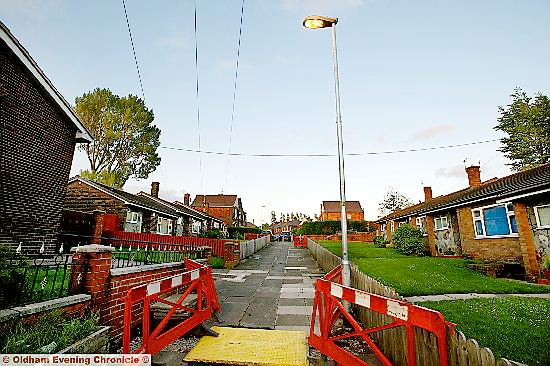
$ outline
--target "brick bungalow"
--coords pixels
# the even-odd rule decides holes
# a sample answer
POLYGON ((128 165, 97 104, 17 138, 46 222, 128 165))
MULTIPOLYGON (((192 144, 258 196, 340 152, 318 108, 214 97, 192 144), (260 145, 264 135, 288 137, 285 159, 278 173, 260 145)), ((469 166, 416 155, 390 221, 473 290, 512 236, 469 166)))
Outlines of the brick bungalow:
POLYGON ((0 22, 0 244, 16 247, 21 243, 24 252, 30 254, 37 252, 43 244, 46 252, 55 252, 65 193, 76 143, 88 143, 92 141, 92 137, 69 104, 46 76, 27 51, 11 33, 4 24, 0 22))
POLYGON ((420 228, 425 232, 426 244, 433 256, 450 256, 457 255, 498 262, 521 264, 525 270, 527 278, 533 279, 539 276, 542 263, 545 257, 550 258, 550 163, 510 175, 499 179, 495 178, 485 182, 481 182, 479 165, 466 168, 469 182, 468 188, 449 194, 433 198, 431 187, 424 187, 425 201, 410 207, 392 213, 376 221, 380 226, 379 233, 391 241, 393 231, 403 224, 410 224, 420 228))
POLYGON ((244 212, 241 199, 236 196, 238 195, 227 195, 219 194, 217 195, 197 195, 194 200, 191 206, 193 208, 214 217, 221 219, 227 227, 233 226, 234 227, 244 227, 247 221, 246 216, 246 212, 244 212))
MULTIPOLYGON (((340 201, 322 201, 321 208, 320 221, 337 221, 341 219, 341 206, 340 201)), ((346 214, 348 220, 359 221, 364 221, 364 211, 359 201, 346 201, 346 214)))

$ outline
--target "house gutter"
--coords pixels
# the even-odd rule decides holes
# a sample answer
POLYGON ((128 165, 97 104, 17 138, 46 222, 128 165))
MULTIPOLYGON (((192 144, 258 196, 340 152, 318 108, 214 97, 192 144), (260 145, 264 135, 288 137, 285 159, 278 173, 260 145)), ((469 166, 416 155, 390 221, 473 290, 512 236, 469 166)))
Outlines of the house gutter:
POLYGON ((495 202, 499 203, 502 203, 506 201, 511 201, 526 197, 527 197, 539 194, 550 192, 550 188, 546 189, 545 189, 533 192, 527 193, 520 195, 514 196, 504 199, 500 199, 495 202))

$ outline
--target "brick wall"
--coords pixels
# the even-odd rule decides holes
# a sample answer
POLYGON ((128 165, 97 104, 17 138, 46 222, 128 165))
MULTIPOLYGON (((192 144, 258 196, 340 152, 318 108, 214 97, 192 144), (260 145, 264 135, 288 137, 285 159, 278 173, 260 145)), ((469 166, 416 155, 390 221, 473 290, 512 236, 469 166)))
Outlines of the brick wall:
POLYGON ((76 128, 58 108, 57 104, 53 101, 4 43, 0 40, 0 88, 4 93, 0 100, 0 244, 8 244, 15 247, 22 241, 24 251, 36 252, 44 242, 46 250, 52 252, 56 249, 58 232, 66 186, 74 152, 76 128))
MULTIPOLYGON (((341 213, 339 212, 322 212, 320 220, 325 221, 337 221, 341 219, 341 213)), ((347 212, 348 220, 357 221, 364 221, 364 213, 362 212, 347 212)))
MULTIPOLYGON (((372 242, 377 233, 373 231, 374 232, 356 233, 348 233, 348 242, 354 242, 352 241, 363 242, 372 242)), ((303 235, 315 241, 318 240, 341 240, 341 235, 335 234, 330 235, 303 235)))
POLYGON ((518 237, 489 238, 479 239, 475 239, 475 235, 470 206, 457 209, 458 220, 462 246, 462 251, 463 255, 470 256, 481 259, 490 260, 507 260, 522 263, 523 261, 518 237))
MULTIPOLYGON (((208 211, 208 215, 215 217, 219 219, 223 220, 226 226, 234 226, 233 223, 233 208, 231 207, 209 207, 208 211)), ((204 207, 192 207, 202 212, 206 212, 204 207)))

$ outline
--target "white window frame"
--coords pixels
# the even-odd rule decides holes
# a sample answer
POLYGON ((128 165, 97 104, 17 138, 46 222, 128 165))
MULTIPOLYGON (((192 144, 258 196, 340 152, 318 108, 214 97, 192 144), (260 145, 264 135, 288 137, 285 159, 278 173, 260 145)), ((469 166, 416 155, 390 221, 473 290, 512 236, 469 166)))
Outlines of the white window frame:
POLYGON ((421 230, 422 233, 425 237, 427 234, 427 218, 425 214, 424 216, 422 216, 416 217, 415 222, 417 228, 421 230), (422 219, 424 219, 424 224, 422 223, 422 219))
MULTIPOLYGON (((471 209, 472 219, 473 222, 475 239, 497 238, 508 237, 519 237, 519 232, 513 232, 510 217, 514 216, 515 219, 515 213, 512 202, 505 202, 496 204, 479 207, 471 209), (509 234, 497 235, 487 235, 486 232, 484 216, 483 211, 486 209, 493 208, 496 207, 504 207, 506 211, 509 234), (476 221, 481 222, 483 234, 477 234, 476 221)), ((517 226, 517 220, 516 222, 516 228, 517 226)))
POLYGON ((393 221, 391 221, 390 224, 390 232, 393 233, 395 229, 395 225, 393 221))
POLYGON ((398 228, 403 226, 407 224, 406 222, 401 221, 399 222, 398 223, 398 228))
POLYGON ((127 213, 126 222, 131 223, 137 223, 142 221, 142 214, 143 213, 139 212, 128 210, 127 213))
POLYGON ((166 218, 162 217, 159 216, 157 220, 157 228, 156 233, 162 235, 170 235, 172 234, 172 230, 173 220, 171 219, 166 218), (167 222, 167 232, 162 232, 162 229, 163 225, 165 219, 167 222))
POLYGON ((434 230, 437 231, 445 230, 449 229, 449 221, 447 215, 445 215, 443 216, 435 217, 434 220, 434 230), (441 228, 438 228, 437 226, 438 220, 441 224, 441 228), (443 218, 445 223, 444 225, 443 223, 443 218))
POLYGON ((537 226, 538 229, 541 229, 550 228, 550 223, 547 225, 541 225, 541 224, 538 211, 539 208, 550 208, 550 204, 546 205, 544 205, 534 206, 533 208, 535 215, 537 226))
POLYGON ((387 231, 386 230, 386 224, 384 223, 382 223, 380 227, 380 231, 383 232, 387 231))

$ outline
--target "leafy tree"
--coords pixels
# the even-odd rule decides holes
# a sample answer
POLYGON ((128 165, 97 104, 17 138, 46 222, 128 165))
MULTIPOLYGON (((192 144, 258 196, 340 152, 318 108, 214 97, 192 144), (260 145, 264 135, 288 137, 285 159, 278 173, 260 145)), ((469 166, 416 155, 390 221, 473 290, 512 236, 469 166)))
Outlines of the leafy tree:
POLYGON ((115 95, 108 89, 97 88, 92 92, 86 93, 81 97, 77 97, 75 109, 82 122, 90 130, 95 142, 79 145, 80 149, 86 152, 90 165, 90 169, 80 173, 85 177, 93 179, 115 187, 121 188, 130 177, 145 178, 156 169, 161 160, 156 151, 160 143, 160 129, 152 124, 154 118, 153 111, 146 107, 143 100, 133 95, 122 97, 115 95))
POLYGON ((550 162, 550 99, 546 96, 539 93, 533 98, 530 97, 519 88, 516 88, 511 97, 513 102, 506 107, 499 106, 498 108, 501 115, 498 119, 498 124, 493 128, 503 132, 509 136, 500 139, 502 146, 499 151, 503 152, 506 157, 511 160, 510 166, 516 171, 520 171, 532 167, 550 162))
POLYGON ((412 205, 412 201, 408 198, 393 189, 389 189, 385 195, 383 201, 379 205, 379 212, 382 217, 398 209, 402 209, 408 207, 412 205))

